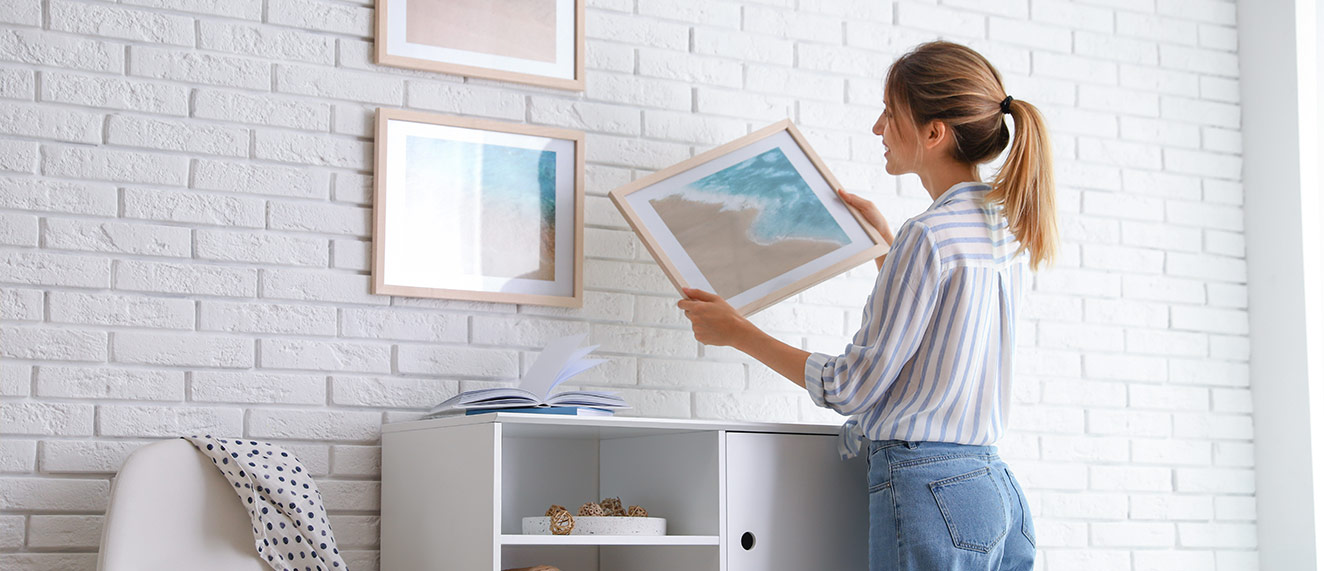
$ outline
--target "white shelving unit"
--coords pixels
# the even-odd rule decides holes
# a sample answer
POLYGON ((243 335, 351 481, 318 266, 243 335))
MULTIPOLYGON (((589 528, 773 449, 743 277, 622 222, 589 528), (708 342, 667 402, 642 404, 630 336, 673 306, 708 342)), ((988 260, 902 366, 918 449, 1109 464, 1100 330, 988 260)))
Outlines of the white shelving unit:
POLYGON ((382 571, 452 570, 481 571, 550 564, 567 571, 761 571, 866 568, 867 551, 867 493, 863 458, 844 463, 836 456, 836 426, 545 415, 500 413, 391 424, 383 426, 381 557, 382 571), (645 506, 652 516, 667 518, 668 535, 659 537, 613 536, 538 536, 521 534, 521 518, 542 515, 550 504, 562 504, 569 509, 605 497, 620 497, 623 503, 645 506))

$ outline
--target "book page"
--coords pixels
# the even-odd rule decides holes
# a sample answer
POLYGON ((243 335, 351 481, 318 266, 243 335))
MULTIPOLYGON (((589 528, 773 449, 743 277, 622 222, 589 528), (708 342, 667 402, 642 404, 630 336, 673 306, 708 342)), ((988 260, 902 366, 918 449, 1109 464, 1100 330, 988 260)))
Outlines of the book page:
POLYGON ((553 387, 559 385, 566 380, 608 361, 605 359, 580 359, 573 360, 566 364, 555 381, 553 387))
POLYGON ((545 402, 551 390, 560 381, 560 374, 567 363, 577 352, 578 347, 584 340, 587 335, 579 334, 553 340, 543 349, 521 381, 520 388, 534 394, 545 402))

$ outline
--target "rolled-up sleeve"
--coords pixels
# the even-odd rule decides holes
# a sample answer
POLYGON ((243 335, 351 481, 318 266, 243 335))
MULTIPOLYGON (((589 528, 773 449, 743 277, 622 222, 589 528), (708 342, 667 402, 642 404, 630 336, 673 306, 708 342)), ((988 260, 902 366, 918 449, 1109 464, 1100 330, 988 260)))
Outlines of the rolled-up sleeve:
POLYGON ((805 386, 814 404, 820 407, 828 407, 824 397, 823 378, 824 366, 835 358, 822 353, 811 353, 806 362, 805 369, 805 386))
POLYGON ((941 260, 932 232, 922 223, 908 221, 902 228, 881 269, 873 291, 866 306, 862 326, 841 355, 811 354, 805 365, 805 386, 815 404, 848 415, 858 414, 870 408, 897 378, 904 365, 914 356, 932 320, 942 284, 941 260))

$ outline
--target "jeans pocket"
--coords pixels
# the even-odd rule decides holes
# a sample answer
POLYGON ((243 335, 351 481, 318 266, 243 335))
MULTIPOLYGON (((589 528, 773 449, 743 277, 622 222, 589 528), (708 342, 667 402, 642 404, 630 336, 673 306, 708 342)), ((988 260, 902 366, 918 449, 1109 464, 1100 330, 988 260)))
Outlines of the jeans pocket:
POLYGON ((890 481, 890 470, 887 457, 887 449, 883 448, 879 446, 871 445, 866 456, 867 476, 871 486, 871 490, 881 482, 890 481))
POLYGON ((929 486, 945 521, 954 545, 959 548, 983 553, 987 553, 1003 539, 1008 528, 1006 499, 989 468, 985 467, 971 472, 932 482, 929 486))
POLYGON ((1036 540, 1034 527, 1028 504, 1021 486, 1009 469, 1005 472, 1020 504, 1021 520, 1021 529, 1023 533, 1032 546, 1036 546, 1036 540))

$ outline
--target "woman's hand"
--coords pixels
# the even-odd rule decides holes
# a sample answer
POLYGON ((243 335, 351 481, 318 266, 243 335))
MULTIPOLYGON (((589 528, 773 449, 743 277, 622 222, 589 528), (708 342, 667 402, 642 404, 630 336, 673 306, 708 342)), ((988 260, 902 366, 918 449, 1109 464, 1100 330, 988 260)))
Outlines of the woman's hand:
POLYGON ((850 206, 858 210, 867 222, 879 231, 886 243, 890 246, 895 239, 886 220, 873 202, 839 188, 838 195, 850 206))
POLYGON ((697 289, 685 288, 683 292, 687 299, 679 301, 677 305, 691 322, 696 340, 706 345, 723 346, 735 346, 750 337, 750 333, 758 330, 722 298, 714 294, 697 289))
MULTIPOLYGON (((894 240, 894 236, 886 220, 873 202, 839 188, 838 195, 850 206, 858 210, 868 223, 877 229, 885 242, 890 246, 894 240)), ((881 270, 886 256, 886 254, 875 259, 876 267, 881 270)))
POLYGON ((696 339, 706 345, 731 346, 758 360, 801 387, 805 385, 805 368, 809 353, 781 342, 764 333, 743 317, 721 297, 701 290, 686 288, 682 290, 687 299, 677 303, 691 322, 696 339))

